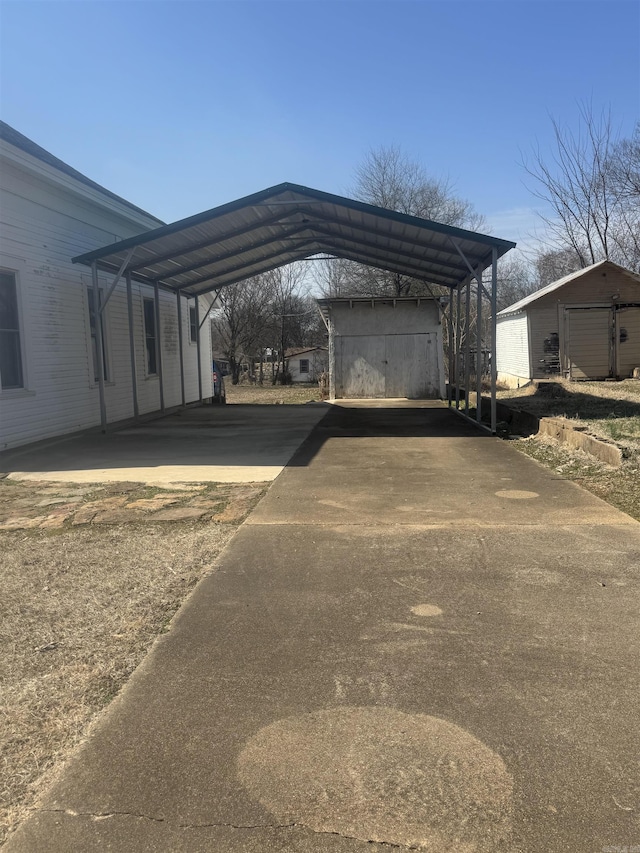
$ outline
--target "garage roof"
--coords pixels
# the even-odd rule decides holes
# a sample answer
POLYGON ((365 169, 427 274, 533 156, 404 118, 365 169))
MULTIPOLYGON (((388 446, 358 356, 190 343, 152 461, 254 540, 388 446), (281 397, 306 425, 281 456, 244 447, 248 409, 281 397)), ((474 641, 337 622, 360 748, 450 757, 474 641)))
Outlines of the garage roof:
POLYGON ((233 202, 73 258, 74 263, 96 264, 99 269, 110 273, 129 272, 134 280, 152 285, 156 283, 188 295, 201 294, 227 286, 298 260, 326 253, 435 284, 456 287, 468 278, 470 270, 489 266, 494 247, 499 257, 516 245, 512 242, 399 213, 295 184, 283 183, 233 202))

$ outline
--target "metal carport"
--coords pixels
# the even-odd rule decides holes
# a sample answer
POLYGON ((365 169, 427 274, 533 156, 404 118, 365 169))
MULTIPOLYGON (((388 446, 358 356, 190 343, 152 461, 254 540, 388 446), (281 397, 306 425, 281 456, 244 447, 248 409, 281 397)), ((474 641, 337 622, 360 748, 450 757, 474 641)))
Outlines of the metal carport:
MULTIPOLYGON (((484 295, 489 299, 491 315, 491 430, 496 429, 496 309, 497 259, 516 245, 509 241, 419 218, 294 184, 284 183, 227 204, 73 258, 73 262, 91 266, 96 305, 100 303, 98 291, 98 269, 116 276, 100 308, 102 312, 119 280, 124 277, 130 294, 132 280, 153 286, 157 297, 159 287, 176 292, 180 318, 182 296, 192 297, 208 293, 296 261, 326 254, 407 276, 431 285, 444 285, 456 294, 457 309, 455 331, 451 307, 448 313, 450 341, 456 341, 449 366, 449 406, 453 405, 455 384, 455 408, 468 417, 470 382, 470 334, 466 335, 464 367, 464 412, 460 407, 460 319, 464 311, 468 320, 474 283, 478 319, 476 329, 480 328, 484 295), (490 289, 483 284, 483 272, 491 268, 490 289)), ((101 421, 106 426, 106 410, 102 364, 99 373, 101 421)), ((132 363, 134 405, 136 409, 135 369, 132 363)), ((481 390, 481 371, 477 371, 477 393, 481 390)), ((181 362, 181 384, 184 392, 184 370, 181 362)), ((481 422, 481 410, 477 405, 476 421, 481 422)), ((98 339, 98 357, 101 362, 102 346, 98 339)), ((101 323, 96 323, 97 335, 101 337, 101 323)))

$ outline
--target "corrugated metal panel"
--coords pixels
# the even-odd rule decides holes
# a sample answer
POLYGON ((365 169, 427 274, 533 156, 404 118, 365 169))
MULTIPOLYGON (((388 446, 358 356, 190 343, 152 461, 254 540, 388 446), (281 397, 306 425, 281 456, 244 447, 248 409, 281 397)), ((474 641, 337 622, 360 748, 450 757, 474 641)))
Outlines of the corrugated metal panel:
POLYGON ((572 308, 565 311, 565 346, 569 369, 569 379, 603 379, 611 376, 612 311, 604 308, 572 308))
POLYGON ((449 287, 455 287, 468 277, 469 270, 458 249, 473 268, 490 265, 493 248, 501 255, 516 245, 508 241, 410 216, 293 184, 282 184, 234 202, 147 233, 74 258, 74 263, 91 264, 94 260, 103 271, 117 272, 126 260, 129 250, 135 252, 125 267, 135 279, 149 283, 157 281, 168 287, 188 293, 202 293, 238 282, 294 261, 327 252, 337 256, 449 287))

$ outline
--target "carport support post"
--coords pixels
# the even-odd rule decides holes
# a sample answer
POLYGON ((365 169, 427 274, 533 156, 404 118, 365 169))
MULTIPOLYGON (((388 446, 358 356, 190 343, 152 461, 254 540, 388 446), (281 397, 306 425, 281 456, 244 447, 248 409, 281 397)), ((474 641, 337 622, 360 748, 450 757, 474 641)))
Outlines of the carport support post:
POLYGON ((97 364, 101 425, 102 431, 106 432, 107 419, 104 378, 103 340, 102 327, 102 316, 100 310, 100 297, 97 264, 94 260, 91 265, 93 291, 94 313, 96 336, 97 364))
POLYGON ((449 304, 448 320, 449 342, 449 368, 448 399, 448 405, 450 408, 452 404, 453 384, 455 374, 454 359, 454 345, 453 308, 453 294, 451 293, 449 304))
POLYGON ((164 391, 163 364, 162 361, 162 342, 160 322, 159 284, 155 281, 154 286, 154 295, 156 326, 156 336, 157 362, 159 381, 160 405, 160 409, 163 414, 165 410, 164 391))
POLYGON ((137 388, 136 358, 133 315, 132 286, 130 273, 126 273, 125 279, 126 283, 127 306, 129 334, 130 356, 131 365, 132 385, 133 410, 135 419, 139 416, 139 410, 137 388))
POLYGON ((471 280, 469 276, 466 286, 465 315, 465 331, 466 335, 465 344, 465 403, 464 407, 466 416, 469 417, 469 402, 470 380, 470 312, 471 290, 471 280))
POLYGON ((459 284, 457 290, 456 332, 455 357, 455 370, 456 392, 456 409, 459 410, 460 406, 460 352, 461 330, 461 296, 462 284, 459 284))
POLYGON ((183 408, 186 404, 184 374, 183 334, 182 317, 182 297, 180 291, 177 291, 177 314, 178 332, 179 354, 181 389, 181 398, 183 408))
POLYGON ((195 299, 195 312, 196 334, 197 359, 198 377, 199 401, 201 404, 203 399, 202 386, 202 376, 201 353, 200 327, 199 314, 199 298, 196 294, 195 299))
POLYGON ((479 425, 482 419, 482 353, 481 349, 482 343, 482 336, 481 331, 482 325, 482 271, 476 276, 477 286, 477 308, 476 331, 476 420, 479 425))
POLYGON ((491 350, 491 430, 495 434, 497 426, 497 405, 496 396, 497 374, 497 341, 496 337, 497 321, 497 248, 493 246, 492 253, 492 275, 491 308, 492 313, 491 326, 492 339, 491 350))

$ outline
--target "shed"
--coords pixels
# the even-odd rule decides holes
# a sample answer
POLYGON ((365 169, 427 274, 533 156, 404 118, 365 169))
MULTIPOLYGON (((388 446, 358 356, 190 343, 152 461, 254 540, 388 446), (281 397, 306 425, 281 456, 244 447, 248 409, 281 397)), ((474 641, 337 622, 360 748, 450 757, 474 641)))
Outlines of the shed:
POLYGON ((317 382, 321 375, 328 367, 328 348, 323 346, 297 348, 286 351, 285 358, 292 383, 310 383, 317 382))
POLYGON ((499 312, 497 316, 496 339, 498 380, 516 388, 531 380, 559 376, 573 380, 594 380, 629 377, 640 364, 640 275, 611 262, 605 260, 566 276, 499 312))
POLYGON ((443 398, 445 394, 444 363, 440 305, 438 299, 417 297, 331 298, 317 300, 327 324, 329 335, 329 399, 352 398, 443 398))

